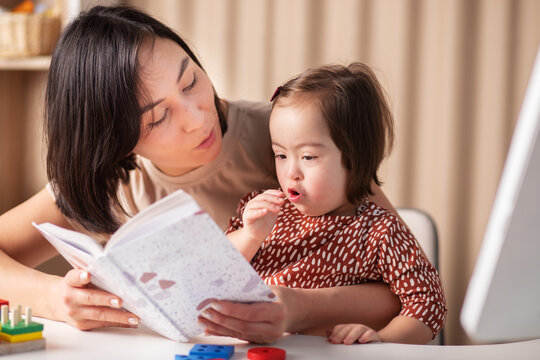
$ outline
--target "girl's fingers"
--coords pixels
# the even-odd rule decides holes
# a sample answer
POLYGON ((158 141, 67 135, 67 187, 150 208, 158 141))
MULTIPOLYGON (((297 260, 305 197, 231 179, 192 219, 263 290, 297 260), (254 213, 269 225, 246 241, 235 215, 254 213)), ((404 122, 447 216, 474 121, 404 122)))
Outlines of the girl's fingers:
MULTIPOLYGON (((285 199, 285 198, 283 193, 279 194, 268 193, 268 189, 267 192, 265 192, 257 196, 253 199, 250 201, 255 201, 260 200, 264 201, 278 205, 282 205, 284 203, 285 199)), ((277 190, 272 190, 275 191, 277 190)))
POLYGON ((364 332, 361 336, 358 337, 358 342, 363 344, 364 343, 381 342, 381 339, 376 331, 372 329, 368 329, 368 330, 364 332))
POLYGON ((245 211, 252 210, 257 210, 266 209, 274 213, 279 213, 280 210, 281 212, 281 205, 283 204, 277 204, 267 201, 263 199, 258 199, 256 200, 254 199, 247 205, 245 211))
POLYGON ((276 189, 271 189, 264 191, 261 195, 267 194, 268 195, 272 195, 272 196, 284 199, 285 197, 285 195, 283 191, 276 189))
POLYGON ((334 327, 332 331, 328 337, 328 339, 331 343, 338 344, 342 343, 344 338, 348 334, 348 330, 346 326, 344 325, 338 325, 334 327))
POLYGON ((380 341, 380 339, 376 331, 366 326, 359 324, 343 324, 335 326, 331 333, 328 337, 329 341, 334 344, 338 344, 342 343, 348 345, 355 343, 357 341, 360 343, 364 343, 380 341))

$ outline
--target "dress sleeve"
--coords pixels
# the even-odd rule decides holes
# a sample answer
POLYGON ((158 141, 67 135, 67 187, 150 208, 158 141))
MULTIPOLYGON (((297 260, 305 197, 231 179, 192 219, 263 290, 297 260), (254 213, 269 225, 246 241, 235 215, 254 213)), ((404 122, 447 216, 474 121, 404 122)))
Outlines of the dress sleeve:
POLYGON ((242 219, 244 210, 248 202, 255 197, 263 191, 254 191, 247 194, 241 199, 239 203, 236 211, 236 215, 230 218, 229 222, 229 226, 226 231, 226 234, 228 234, 239 229, 243 227, 243 221, 242 219))
POLYGON ((398 295, 402 304, 400 315, 415 318, 427 325, 433 331, 433 338, 439 333, 445 323, 447 311, 446 302, 438 272, 431 263, 427 260, 415 238, 405 225, 391 214, 381 220, 386 223, 384 227, 388 230, 381 234, 379 250, 379 260, 378 264, 383 280, 390 285, 391 291, 398 295))

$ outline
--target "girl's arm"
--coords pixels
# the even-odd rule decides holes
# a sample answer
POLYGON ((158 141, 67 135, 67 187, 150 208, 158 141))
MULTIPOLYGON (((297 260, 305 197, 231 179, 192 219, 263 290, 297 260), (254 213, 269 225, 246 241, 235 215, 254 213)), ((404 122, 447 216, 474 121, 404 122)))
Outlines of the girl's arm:
POLYGON ((64 321, 82 329, 88 329, 110 325, 128 326, 131 322, 127 319, 136 317, 117 308, 121 308, 121 300, 111 294, 95 289, 85 288, 89 281, 89 275, 81 270, 71 270, 64 278, 33 270, 34 267, 57 254, 56 250, 40 234, 32 225, 32 221, 37 223, 50 222, 70 229, 69 223, 57 208, 47 189, 43 190, 20 205, 0 216, 0 273, 2 277, 0 284, 0 295, 11 303, 32 307, 34 314, 51 319, 64 321))
POLYGON ((397 316, 384 328, 377 333, 383 342, 403 343, 412 344, 425 344, 433 339, 433 331, 425 324, 417 319, 405 316, 397 316))

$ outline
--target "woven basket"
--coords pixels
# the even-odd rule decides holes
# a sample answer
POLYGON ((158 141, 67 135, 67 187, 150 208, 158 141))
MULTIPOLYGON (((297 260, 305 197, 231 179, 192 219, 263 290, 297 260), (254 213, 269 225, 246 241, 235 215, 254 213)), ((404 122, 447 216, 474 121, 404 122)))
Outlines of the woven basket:
POLYGON ((51 53, 59 36, 61 20, 59 16, 53 16, 42 14, 30 14, 4 13, 0 15, 0 57, 23 57, 41 55, 46 55, 51 53))

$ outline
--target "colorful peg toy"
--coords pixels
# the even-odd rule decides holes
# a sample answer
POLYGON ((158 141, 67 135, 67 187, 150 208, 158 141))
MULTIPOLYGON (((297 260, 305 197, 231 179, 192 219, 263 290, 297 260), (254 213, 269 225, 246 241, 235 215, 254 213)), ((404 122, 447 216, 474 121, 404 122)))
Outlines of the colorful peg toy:
POLYGON ((42 324, 32 321, 32 312, 30 307, 26 308, 24 320, 22 317, 22 308, 19 304, 12 310, 10 315, 8 302, 0 299, 0 355, 36 350, 45 348, 46 342, 42 336, 43 326, 42 324))

